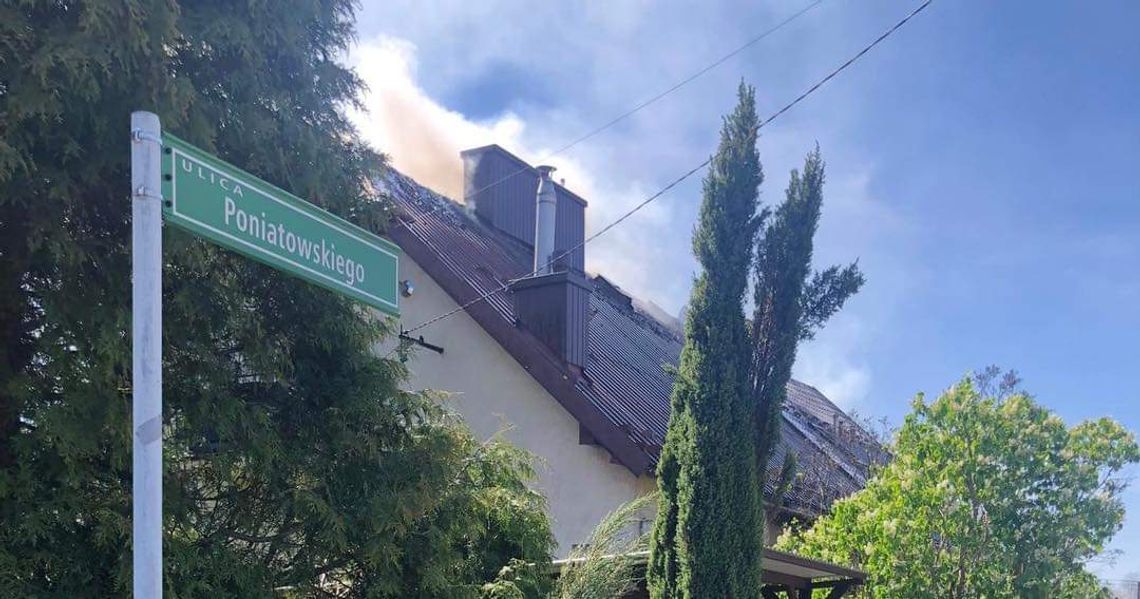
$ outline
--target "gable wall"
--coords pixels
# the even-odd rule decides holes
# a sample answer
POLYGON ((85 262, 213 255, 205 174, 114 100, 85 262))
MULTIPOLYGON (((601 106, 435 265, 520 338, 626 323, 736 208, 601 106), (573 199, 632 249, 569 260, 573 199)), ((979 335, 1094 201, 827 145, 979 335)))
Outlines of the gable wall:
MULTIPOLYGON (((445 347, 442 355, 420 347, 408 365, 412 374, 409 389, 431 389, 452 392, 447 405, 462 416, 478 438, 486 438, 509 427, 505 435, 513 443, 539 456, 537 488, 547 497, 553 530, 558 544, 555 557, 566 557, 572 544, 585 542, 596 524, 617 506, 655 488, 651 476, 635 476, 626 467, 611 462, 610 454, 600 447, 579 444, 578 422, 566 410, 466 313, 459 313, 414 333, 429 343, 445 347)), ((416 288, 412 297, 401 297, 401 321, 407 329, 458 306, 406 253, 400 260, 400 280, 410 279, 416 288)), ((394 344, 379 349, 385 353, 394 344)))

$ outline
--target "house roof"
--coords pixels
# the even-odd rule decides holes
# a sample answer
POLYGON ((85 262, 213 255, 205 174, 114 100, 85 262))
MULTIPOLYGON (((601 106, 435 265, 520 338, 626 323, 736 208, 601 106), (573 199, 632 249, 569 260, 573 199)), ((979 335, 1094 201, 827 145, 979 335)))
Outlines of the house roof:
MULTIPOLYGON (((580 421, 586 439, 595 441, 636 474, 651 474, 662 445, 669 417, 673 377, 670 366, 677 365, 684 340, 675 323, 662 322, 603 275, 591 276, 586 359, 580 370, 562 361, 524 328, 518 326, 510 290, 491 293, 512 279, 529 274, 534 261, 530 248, 479 219, 470 209, 422 186, 391 168, 375 185, 395 204, 397 221, 389 227, 389 236, 459 304, 491 292, 489 297, 467 308, 467 312, 580 421)), ((782 438, 772 462, 766 487, 769 494, 774 492, 785 453, 796 455, 798 476, 782 498, 785 509, 810 517, 827 508, 833 500, 863 488, 870 464, 884 457, 883 450, 860 426, 814 387, 791 380, 782 421, 782 438)))

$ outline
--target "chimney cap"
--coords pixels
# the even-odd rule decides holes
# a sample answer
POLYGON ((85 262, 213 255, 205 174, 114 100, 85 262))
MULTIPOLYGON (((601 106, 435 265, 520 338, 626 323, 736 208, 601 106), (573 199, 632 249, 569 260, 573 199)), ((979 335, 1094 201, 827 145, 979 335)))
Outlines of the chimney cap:
POLYGON ((541 177, 549 179, 551 173, 556 170, 556 167, 548 165, 542 165, 535 167, 539 172, 541 177))

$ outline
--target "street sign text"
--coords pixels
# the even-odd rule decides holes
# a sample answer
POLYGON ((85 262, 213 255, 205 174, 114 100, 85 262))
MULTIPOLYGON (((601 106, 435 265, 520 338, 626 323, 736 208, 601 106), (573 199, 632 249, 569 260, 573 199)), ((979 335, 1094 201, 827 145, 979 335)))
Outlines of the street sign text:
POLYGON ((247 256, 372 306, 389 314, 398 315, 397 268, 399 250, 395 245, 375 235, 212 156, 168 134, 163 134, 163 188, 165 220, 247 256))

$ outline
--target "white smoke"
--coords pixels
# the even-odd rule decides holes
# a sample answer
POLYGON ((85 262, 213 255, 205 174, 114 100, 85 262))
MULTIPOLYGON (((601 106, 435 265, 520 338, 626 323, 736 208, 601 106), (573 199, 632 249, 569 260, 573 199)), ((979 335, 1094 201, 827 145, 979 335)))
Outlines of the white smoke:
POLYGON ((350 115, 366 141, 390 156, 392 166, 425 186, 459 201, 463 199, 462 163, 459 154, 461 150, 494 143, 510 148, 517 147, 524 127, 522 121, 512 113, 505 114, 489 122, 473 122, 460 113, 449 110, 428 97, 415 81, 416 68, 415 47, 409 42, 391 37, 382 37, 360 45, 352 53, 349 61, 368 87, 364 111, 354 111, 350 115))
MULTIPOLYGON (((586 217, 587 235, 612 221, 649 194, 627 171, 619 177, 596 179, 581 162, 565 155, 547 158, 553 150, 531 141, 526 122, 510 111, 486 121, 476 121, 441 105, 427 94, 416 79, 416 47, 403 39, 382 36, 359 44, 347 59, 367 86, 363 110, 349 113, 365 140, 390 156, 392 166, 420 183, 461 202, 463 198, 463 172, 460 150, 496 143, 532 164, 546 163, 558 167, 554 177, 589 202, 586 217)), ((662 285, 663 278, 651 266, 659 261, 661 240, 670 239, 671 209, 663 202, 656 202, 588 246, 586 253, 587 269, 603 273, 629 291, 666 304, 680 305, 680 297, 653 297, 654 285, 662 285)), ((577 131, 560 132, 563 139, 581 133, 577 131)), ((688 274, 678 273, 684 283, 687 288, 688 274)), ((576 149, 586 153, 585 145, 576 149)))

